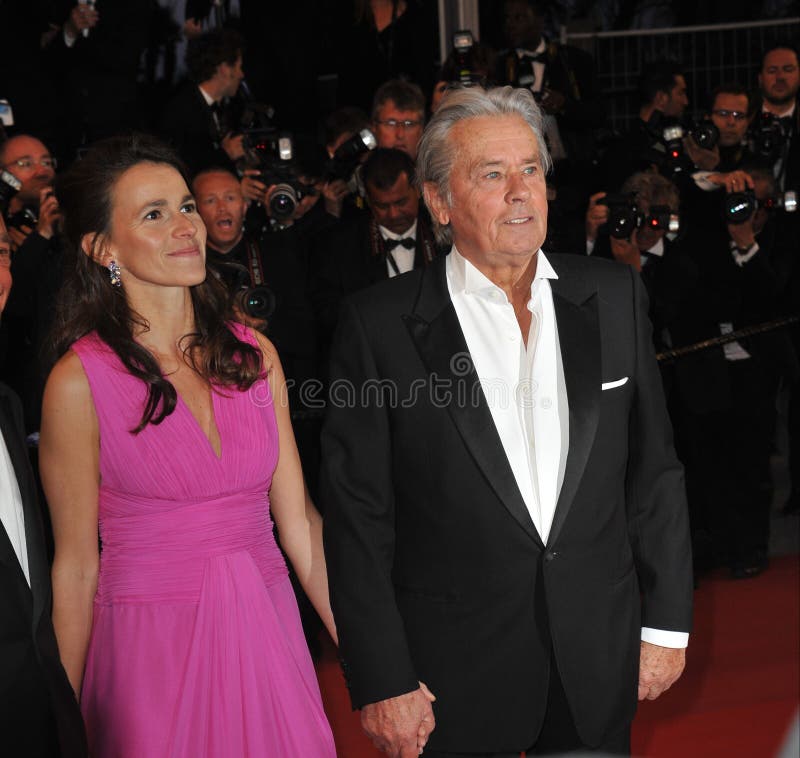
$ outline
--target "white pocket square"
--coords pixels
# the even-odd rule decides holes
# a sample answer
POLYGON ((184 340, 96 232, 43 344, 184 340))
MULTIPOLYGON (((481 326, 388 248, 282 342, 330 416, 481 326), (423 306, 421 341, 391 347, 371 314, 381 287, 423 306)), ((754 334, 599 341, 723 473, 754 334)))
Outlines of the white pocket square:
POLYGON ((628 381, 628 377, 624 377, 616 381, 606 382, 602 383, 601 387, 602 391, 616 388, 624 385, 628 381))

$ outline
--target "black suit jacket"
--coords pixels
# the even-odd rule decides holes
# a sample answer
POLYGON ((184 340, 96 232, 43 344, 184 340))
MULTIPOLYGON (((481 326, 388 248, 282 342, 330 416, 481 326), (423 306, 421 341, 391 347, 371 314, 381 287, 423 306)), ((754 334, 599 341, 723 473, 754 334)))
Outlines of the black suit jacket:
POLYGON ((35 485, 24 442, 24 429, 19 401, 5 385, 0 384, 0 430, 7 446, 22 497, 30 579, 29 587, 5 529, 0 528, 0 594, 3 611, 0 615, 0 731, 3 753, 10 755, 72 758, 87 755, 86 739, 78 706, 60 661, 50 615, 51 607, 50 580, 35 485))
MULTIPOLYGON (((377 240, 378 249, 374 249, 372 238, 372 214, 368 211, 357 211, 326 235, 319 235, 312 249, 309 274, 309 293, 315 316, 321 353, 321 363, 323 367, 327 364, 327 354, 337 324, 341 302, 344 297, 372 285, 389 279, 387 264, 382 238, 377 240)), ((437 255, 441 250, 434 246, 430 221, 426 210, 421 209, 417 219, 417 229, 414 268, 418 269, 426 265, 425 245, 432 247, 431 253, 437 255)))
POLYGON ((345 302, 331 361, 331 399, 323 437, 326 551, 331 592, 345 672, 355 707, 410 691, 423 680, 437 697, 431 748, 448 751, 516 751, 533 745, 544 716, 552 648, 580 736, 590 746, 625 726, 634 715, 641 625, 667 630, 689 630, 691 610, 692 576, 682 470, 674 455, 640 279, 627 267, 575 256, 550 256, 559 277, 552 285, 569 405, 569 445, 565 477, 547 544, 543 543, 527 511, 469 359, 467 346, 447 289, 444 258, 427 268, 363 291, 345 302), (625 384, 602 392, 601 384, 626 377, 625 384))
POLYGON ((205 100, 197 85, 191 82, 185 82, 166 105, 160 124, 160 134, 174 146, 193 174, 207 167, 221 167, 235 171, 235 166, 221 146, 221 139, 224 135, 220 134, 215 123, 212 110, 205 100))

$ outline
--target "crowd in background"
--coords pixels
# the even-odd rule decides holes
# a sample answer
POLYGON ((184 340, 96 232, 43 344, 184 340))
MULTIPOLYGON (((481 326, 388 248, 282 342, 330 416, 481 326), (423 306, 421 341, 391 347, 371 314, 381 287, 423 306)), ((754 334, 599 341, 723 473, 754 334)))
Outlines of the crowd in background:
MULTIPOLYGON (((79 3, 38 1, 1 4, 4 63, 0 93, 14 117, 5 119, 0 198, 10 235, 13 286, 0 330, 0 376, 22 396, 27 431, 35 441, 47 368, 46 349, 55 299, 63 279, 58 175, 97 139, 134 130, 156 134, 177 148, 194 178, 192 188, 208 232, 208 264, 228 286, 241 319, 265 332, 279 349, 288 379, 294 426, 310 489, 316 494, 319 425, 323 414, 327 357, 342 297, 372 283, 421 267, 449 251, 420 201, 413 163, 426 119, 451 87, 497 84, 531 88, 543 112, 546 140, 555 164, 549 178, 548 252, 608 257, 639 270, 649 293, 655 345, 662 353, 714 339, 719 343, 661 363, 679 455, 686 467, 697 568, 728 564, 734 577, 754 576, 766 567, 776 402, 788 398, 793 486, 785 512, 797 512, 800 495, 797 325, 726 339, 724 334, 793 317, 800 303, 799 226, 790 195, 800 188, 797 51, 786 44, 766 51, 749 81, 720 81, 707 103, 694 103, 699 120, 688 119, 691 96, 679 61, 643 61, 639 114, 625 133, 606 138, 605 102, 590 54, 552 39, 558 24, 588 15, 582 4, 515 1, 491 4, 506 47, 491 47, 463 34, 442 66, 438 66, 432 5, 398 1, 354 3, 350 13, 333 3, 296 3, 281 12, 247 0, 174 3, 146 1, 79 3)), ((595 26, 611 29, 704 20, 679 3, 592 3, 606 14, 595 26)), ((790 13, 792 4, 771 4, 766 13, 790 13)))

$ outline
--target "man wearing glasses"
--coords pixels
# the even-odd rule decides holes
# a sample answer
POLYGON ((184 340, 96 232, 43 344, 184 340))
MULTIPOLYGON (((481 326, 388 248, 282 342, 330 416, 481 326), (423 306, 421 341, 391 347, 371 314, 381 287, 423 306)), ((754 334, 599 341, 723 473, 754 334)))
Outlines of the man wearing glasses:
POLYGON ((45 145, 35 137, 23 134, 10 138, 0 148, 0 163, 4 169, 17 178, 22 183, 19 191, 9 202, 6 218, 14 250, 19 249, 33 231, 47 241, 53 237, 60 213, 52 188, 55 175, 56 162, 45 145))
POLYGON ((11 271, 15 282, 14 291, 9 299, 3 324, 4 338, 8 340, 7 351, 8 359, 2 368, 1 377, 22 397, 27 433, 38 431, 44 375, 40 359, 40 351, 51 322, 53 302, 61 281, 61 249, 58 231, 60 209, 53 191, 56 162, 46 146, 33 135, 19 134, 0 145, 0 166, 20 181, 19 192, 10 199, 6 213, 6 222, 12 249, 11 271))
POLYGON ((386 82, 377 89, 373 102, 372 117, 375 134, 379 147, 400 149, 407 153, 412 159, 416 161, 418 145, 424 128, 425 98, 420 88, 415 84, 398 79, 393 79, 386 82))

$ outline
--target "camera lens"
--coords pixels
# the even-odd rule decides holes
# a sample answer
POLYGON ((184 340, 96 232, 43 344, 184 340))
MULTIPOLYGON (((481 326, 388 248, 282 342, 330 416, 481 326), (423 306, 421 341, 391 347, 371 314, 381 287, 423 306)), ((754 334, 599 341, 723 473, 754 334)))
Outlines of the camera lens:
POLYGON ((757 205, 754 194, 751 191, 739 193, 731 193, 726 196, 723 211, 725 219, 728 223, 735 224, 743 223, 749 219, 755 211, 757 205))
POLYGON ((275 296, 269 288, 264 286, 256 286, 258 287, 248 288, 243 291, 241 300, 242 310, 251 317, 259 319, 267 319, 271 316, 275 309, 275 296))
POLYGON ((286 219, 290 218, 296 209, 298 200, 296 192, 292 186, 288 184, 278 184, 274 188, 269 197, 268 206, 269 204, 270 215, 277 219, 286 219))

